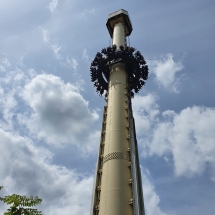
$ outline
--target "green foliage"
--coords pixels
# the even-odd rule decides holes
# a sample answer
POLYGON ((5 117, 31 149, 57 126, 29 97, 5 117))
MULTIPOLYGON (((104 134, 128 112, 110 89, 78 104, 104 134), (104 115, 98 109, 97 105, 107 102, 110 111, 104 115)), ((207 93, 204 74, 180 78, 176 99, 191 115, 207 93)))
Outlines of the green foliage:
MULTIPOLYGON (((32 207, 43 202, 41 201, 43 200, 36 196, 37 197, 29 196, 31 197, 22 196, 15 194, 7 196, 3 197, 5 198, 0 197, 0 201, 2 201, 8 205, 11 205, 9 209, 3 214, 6 215, 42 215, 41 211, 36 210, 38 209, 32 208, 32 207)), ((4 187, 0 186, 0 190, 4 187)))

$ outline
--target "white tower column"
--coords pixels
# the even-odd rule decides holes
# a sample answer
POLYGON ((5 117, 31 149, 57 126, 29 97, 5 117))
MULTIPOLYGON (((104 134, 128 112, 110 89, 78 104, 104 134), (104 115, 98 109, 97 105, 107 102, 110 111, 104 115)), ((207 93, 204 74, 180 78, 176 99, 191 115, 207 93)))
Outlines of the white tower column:
POLYGON ((126 42, 125 31, 124 25, 123 24, 119 22, 120 23, 116 23, 114 26, 113 37, 113 45, 116 45, 117 47, 117 49, 118 51, 120 46, 122 46, 120 45, 125 46, 126 42))
MULTIPOLYGON (((91 80, 101 96, 106 90, 106 100, 107 104, 104 109, 101 138, 98 159, 95 175, 95 179, 93 191, 91 210, 91 215, 144 215, 144 203, 143 205, 141 174, 139 164, 138 152, 134 122, 131 105, 131 94, 133 90, 137 91, 144 82, 141 75, 143 74, 140 60, 144 58, 137 52, 133 53, 135 49, 131 47, 123 48, 121 46, 125 47, 126 43, 126 36, 130 35, 132 31, 132 25, 127 11, 121 9, 109 15, 107 21, 106 25, 110 34, 113 39, 113 48, 102 49, 101 53, 97 53, 95 58, 91 64, 91 80)), ((145 73, 146 79, 148 73, 145 73)))
MULTIPOLYGON (((104 156, 102 172, 101 191, 100 198, 99 215, 133 215, 133 209, 129 202, 132 198, 132 188, 129 182, 131 178, 131 170, 128 165, 129 161, 129 156, 128 152, 130 143, 128 138, 129 132, 127 127, 128 123, 128 92, 127 73, 124 64, 118 63, 113 66, 110 73, 108 94, 107 109, 106 129, 104 151, 103 157, 104 156)), ((125 46, 125 30, 122 23, 118 23, 114 25, 113 38, 113 45, 115 44, 118 50, 121 45, 125 46)))

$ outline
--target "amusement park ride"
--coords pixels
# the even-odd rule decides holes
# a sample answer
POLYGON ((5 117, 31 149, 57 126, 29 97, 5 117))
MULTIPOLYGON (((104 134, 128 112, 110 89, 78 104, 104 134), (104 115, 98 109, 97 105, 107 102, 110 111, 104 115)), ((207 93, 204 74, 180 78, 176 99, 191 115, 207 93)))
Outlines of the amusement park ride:
POLYGON ((138 149, 131 100, 134 96, 144 86, 148 76, 148 67, 144 58, 139 51, 132 47, 127 46, 126 37, 130 35, 132 31, 132 25, 127 11, 121 9, 109 15, 107 21, 106 25, 112 40, 112 46, 103 49, 97 53, 91 64, 90 70, 91 74, 91 79, 99 95, 105 95, 106 105, 104 108, 103 119, 99 152, 95 175, 95 179, 93 191, 91 210, 91 215, 145 215, 142 187, 141 172, 139 164, 138 149))

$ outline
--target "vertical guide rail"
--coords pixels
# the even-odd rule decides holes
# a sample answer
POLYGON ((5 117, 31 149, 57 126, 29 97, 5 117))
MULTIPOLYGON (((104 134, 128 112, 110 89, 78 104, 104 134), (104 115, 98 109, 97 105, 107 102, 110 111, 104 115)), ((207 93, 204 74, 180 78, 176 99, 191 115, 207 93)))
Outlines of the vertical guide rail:
POLYGON ((139 201, 140 214, 146 215, 145 214, 144 200, 143 196, 142 181, 141 171, 139 161, 139 155, 137 141, 136 136, 135 121, 133 117, 132 118, 133 126, 134 130, 133 128, 134 139, 136 158, 136 162, 137 178, 137 187, 138 191, 139 201))
POLYGON ((102 124, 102 128, 100 141, 100 145, 98 154, 98 158, 96 166, 95 174, 94 178, 93 193, 91 205, 91 210, 90 215, 98 215, 99 213, 99 204, 100 200, 101 184, 102 171, 103 161, 103 156, 105 140, 106 124, 107 108, 107 104, 105 107, 104 105, 103 119, 102 124))
POLYGON ((132 110, 131 103, 130 101, 129 108, 129 112, 128 110, 129 116, 129 128, 130 136, 131 156, 131 161, 132 183, 134 203, 133 207, 134 213, 134 215, 145 215, 144 202, 143 198, 142 181, 141 172, 139 163, 138 148, 136 137, 135 123, 134 120, 132 113, 132 110))

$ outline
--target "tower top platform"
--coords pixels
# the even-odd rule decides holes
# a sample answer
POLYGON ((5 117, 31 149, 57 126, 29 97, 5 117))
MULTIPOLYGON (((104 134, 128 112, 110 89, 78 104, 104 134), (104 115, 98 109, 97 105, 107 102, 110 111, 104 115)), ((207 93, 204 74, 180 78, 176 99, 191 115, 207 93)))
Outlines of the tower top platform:
POLYGON ((131 33, 133 29, 132 26, 129 16, 128 12, 126 10, 122 9, 119 10, 108 15, 108 16, 106 24, 108 30, 111 37, 111 38, 113 37, 113 33, 114 25, 119 22, 120 22, 125 26, 125 30, 126 36, 129 36, 131 33))

